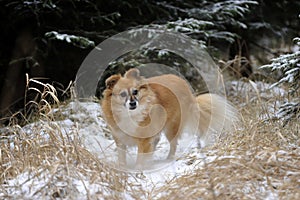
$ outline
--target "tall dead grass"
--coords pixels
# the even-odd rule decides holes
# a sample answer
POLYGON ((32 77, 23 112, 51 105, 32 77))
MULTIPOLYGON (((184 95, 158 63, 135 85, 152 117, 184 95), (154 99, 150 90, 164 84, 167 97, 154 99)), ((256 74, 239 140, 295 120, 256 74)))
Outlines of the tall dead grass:
MULTIPOLYGON (((37 104, 41 117, 36 119, 38 123, 29 127, 30 132, 25 132, 23 127, 13 124, 2 130, 0 142, 0 191, 2 199, 24 199, 24 193, 10 193, 14 189, 7 183, 23 173, 27 172, 27 181, 14 187, 21 187, 34 178, 43 179, 42 184, 31 196, 37 199, 78 199, 80 195, 74 184, 74 180, 80 180, 86 185, 84 199, 124 199, 127 193, 132 199, 239 199, 300 199, 300 126, 298 121, 291 121, 287 126, 283 127, 281 122, 273 120, 271 116, 273 115, 268 108, 282 98, 275 95, 271 98, 262 97, 258 88, 252 93, 245 93, 248 95, 239 95, 243 91, 238 91, 231 99, 238 107, 241 114, 240 121, 234 132, 230 133, 215 144, 200 150, 204 155, 217 157, 212 161, 208 161, 192 170, 171 179, 162 186, 150 188, 150 190, 145 190, 140 183, 144 180, 143 174, 133 174, 117 171, 111 166, 107 166, 85 148, 82 144, 81 138, 75 126, 73 132, 65 133, 55 121, 58 117, 51 112, 53 105, 45 100, 37 104), (100 185, 94 193, 90 193, 91 189, 87 183, 100 185)), ((55 96, 55 92, 52 87, 38 83, 44 85, 43 90, 39 90, 41 96, 50 96, 59 103, 55 96)), ((198 157, 189 156, 185 159, 192 163, 201 163, 198 157)))
MULTIPOLYGON (((113 199, 119 199, 122 192, 126 185, 126 174, 116 170, 111 166, 104 165, 96 156, 85 149, 76 128, 71 132, 65 132, 55 121, 60 119, 59 113, 53 114, 52 109, 59 106, 60 102, 56 96, 56 91, 54 87, 36 80, 28 79, 28 86, 31 81, 38 85, 40 89, 28 87, 28 90, 33 90, 38 93, 39 98, 27 103, 25 107, 30 108, 34 107, 37 111, 34 115, 26 116, 20 113, 13 116, 8 127, 1 129, 0 148, 0 196, 4 199, 22 199, 26 198, 26 191, 35 191, 31 196, 37 199, 53 199, 57 198, 74 199, 79 199, 79 194, 83 191, 76 191, 74 184, 74 180, 82 180, 82 183, 88 182, 102 185, 95 194, 103 197, 107 196, 113 199), (22 127, 14 123, 13 118, 21 116, 29 122, 35 121, 33 125, 22 127), (8 184, 9 181, 24 173, 28 176, 24 182, 13 186, 8 184), (37 183, 39 186, 33 184, 28 188, 21 188, 24 186, 29 187, 26 183, 34 179, 43 179, 43 181, 37 183), (13 193, 10 191, 22 191, 13 193), (36 192, 34 188, 39 188, 36 192)), ((98 197, 90 196, 89 188, 85 188, 85 199, 95 199, 98 197)))
MULTIPOLYGON (((283 126, 283 122, 279 120, 274 120, 274 113, 270 110, 270 106, 276 106, 283 97, 276 94, 271 98, 265 98, 255 86, 250 83, 250 87, 254 88, 254 93, 247 91, 246 96, 240 94, 241 90, 231 99, 239 108, 241 115, 240 122, 237 126, 235 131, 229 134, 214 145, 206 148, 202 150, 207 156, 211 155, 216 156, 215 160, 206 164, 184 175, 173 180, 163 187, 154 190, 155 196, 160 196, 158 199, 194 199, 296 199, 300 199, 300 125, 298 120, 290 121, 287 126, 283 126)), ((197 162, 192 156, 191 162, 197 162)))

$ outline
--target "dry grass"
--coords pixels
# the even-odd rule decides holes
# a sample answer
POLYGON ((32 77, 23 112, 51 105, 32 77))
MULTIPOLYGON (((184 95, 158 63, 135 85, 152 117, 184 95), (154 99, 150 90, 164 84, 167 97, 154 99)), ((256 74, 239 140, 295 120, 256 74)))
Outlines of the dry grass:
POLYGON ((207 155, 213 155, 218 157, 215 160, 179 178, 172 181, 164 187, 157 190, 157 194, 163 191, 165 195, 160 199, 177 199, 184 198, 188 196, 192 199, 200 198, 205 199, 266 199, 271 193, 276 195, 272 199, 300 199, 300 154, 299 131, 300 127, 297 122, 291 123, 289 127, 283 128, 277 123, 266 124, 265 122, 257 120, 252 115, 246 116, 246 113, 244 117, 246 129, 238 130, 229 137, 206 149, 207 155))
MULTIPOLYGON (((2 197, 6 199, 22 199, 22 193, 18 196, 9 193, 9 188, 6 188, 7 181, 24 172, 28 172, 28 181, 37 177, 40 179, 44 179, 43 185, 35 192, 34 196, 38 199, 45 197, 52 198, 57 197, 71 199, 76 199, 79 191, 74 191, 74 186, 73 179, 85 181, 87 180, 92 183, 111 183, 104 186, 99 191, 100 194, 114 194, 114 191, 120 190, 125 179, 126 174, 115 170, 102 164, 95 156, 90 153, 81 145, 78 137, 73 135, 71 139, 62 138, 59 134, 52 134, 56 131, 48 132, 50 139, 41 138, 35 132, 33 138, 28 136, 19 136, 13 138, 13 147, 9 147, 9 143, 1 142, 1 155, 0 159, 1 163, 1 175, 0 180, 1 184, 0 191, 7 191, 2 197), (64 183, 61 185, 56 183, 59 182, 64 183)), ((49 131, 60 127, 47 127, 49 131)), ((86 187, 87 197, 91 198, 88 193, 90 189, 86 187)))
MULTIPOLYGON (((38 113, 26 120, 30 121, 38 119, 35 123, 24 127, 14 124, 14 120, 12 117, 11 124, 7 127, 1 129, 0 146, 0 197, 4 199, 22 199, 26 198, 24 193, 11 193, 11 191, 29 191, 30 195, 38 199, 53 199, 57 198, 74 199, 81 198, 77 195, 82 191, 75 190, 74 180, 81 180, 84 186, 86 180, 90 183, 98 183, 103 186, 96 191, 102 198, 107 195, 111 198, 118 199, 119 195, 117 191, 123 191, 125 186, 127 174, 116 170, 110 166, 105 166, 97 157, 86 150, 81 141, 76 128, 72 131, 66 134, 55 120, 60 120, 61 117, 59 113, 53 114, 51 111, 53 106, 57 108, 59 102, 56 96, 56 92, 54 88, 48 84, 44 84, 36 80, 28 80, 28 85, 32 81, 41 85, 43 89, 40 90, 28 87, 28 90, 35 90, 41 97, 39 101, 31 101, 25 106, 38 108, 38 113), (19 187, 20 189, 13 188, 7 183, 23 173, 26 175, 25 180, 21 183, 16 184, 12 187, 19 187), (23 186, 29 187, 27 183, 34 179, 42 179, 38 187, 32 183, 32 188, 28 188, 22 189, 23 186), (56 105, 51 104, 47 101, 56 102, 56 105), (34 188, 39 188, 35 192, 34 188)), ((87 199, 96 199, 89 194, 89 188, 85 188, 86 196, 87 199)), ((18 112, 15 116, 27 117, 18 112)))
MULTIPOLYGON (((143 198, 150 199, 252 199, 300 199, 300 123, 294 120, 284 127, 280 121, 262 119, 262 116, 269 116, 273 114, 267 108, 273 105, 282 98, 275 95, 271 98, 262 97, 259 90, 254 88, 254 92, 250 92, 245 96, 239 94, 243 91, 238 91, 232 99, 238 107, 242 115, 241 120, 235 131, 219 141, 214 145, 201 150, 204 155, 217 157, 212 161, 207 161, 204 165, 200 164, 203 160, 191 155, 183 159, 191 163, 200 163, 195 168, 171 179, 162 186, 145 189, 140 182, 147 181, 142 174, 131 174, 118 171, 111 166, 106 166, 94 155, 85 149, 76 128, 65 135, 55 121, 55 116, 49 112, 42 112, 43 119, 34 126, 29 127, 31 134, 26 133, 20 126, 12 125, 2 130, 0 142, 0 194, 2 199, 23 199, 24 193, 11 193, 13 187, 8 182, 21 174, 27 172, 27 182, 36 177, 43 180, 42 185, 30 195, 36 199, 54 199, 58 198, 69 199, 81 199, 80 192, 75 186, 74 180, 79 180, 86 186, 83 198, 88 199, 117 199, 124 198, 139 199, 143 198), (90 193, 92 184, 98 184, 97 192, 90 193)), ((20 188, 25 182, 15 186, 20 188)), ((45 101, 43 105, 49 106, 45 101)))
POLYGON ((200 167, 190 172, 183 176, 173 180, 165 186, 156 190, 156 195, 163 192, 164 194, 160 199, 184 199, 187 197, 193 199, 199 198, 204 199, 300 199, 300 123, 296 120, 290 122, 287 126, 283 127, 282 122, 273 120, 270 111, 266 108, 276 104, 276 101, 282 100, 282 96, 273 96, 273 98, 266 98, 261 96, 259 91, 254 87, 254 94, 247 90, 245 98, 233 97, 232 101, 235 101, 236 105, 243 105, 239 107, 242 116, 240 124, 235 131, 214 145, 203 150, 207 156, 212 155, 217 157, 214 161, 206 163, 204 167, 200 167), (263 115, 267 119, 262 119, 263 115))

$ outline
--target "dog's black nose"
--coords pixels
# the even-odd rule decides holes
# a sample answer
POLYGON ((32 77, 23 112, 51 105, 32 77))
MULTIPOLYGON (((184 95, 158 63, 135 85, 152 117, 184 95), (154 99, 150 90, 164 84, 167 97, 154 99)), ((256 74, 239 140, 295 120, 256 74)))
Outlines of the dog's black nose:
POLYGON ((129 109, 133 110, 134 109, 138 106, 137 105, 136 101, 133 101, 129 102, 129 107, 130 105, 129 109))

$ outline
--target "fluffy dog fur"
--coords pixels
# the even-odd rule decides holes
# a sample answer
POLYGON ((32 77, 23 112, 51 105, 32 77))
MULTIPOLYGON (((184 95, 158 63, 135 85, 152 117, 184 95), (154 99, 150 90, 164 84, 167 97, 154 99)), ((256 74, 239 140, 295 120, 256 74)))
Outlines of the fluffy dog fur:
POLYGON ((225 124, 227 128, 232 125, 232 121, 235 117, 236 113, 235 109, 223 98, 214 94, 205 94, 195 97, 186 81, 179 77, 171 74, 157 76, 146 79, 141 76, 138 69, 132 68, 123 75, 113 75, 106 80, 106 88, 103 94, 102 107, 105 119, 110 128, 114 139, 118 148, 118 158, 120 163, 126 164, 126 146, 138 146, 138 151, 137 164, 142 165, 151 155, 154 150, 162 132, 164 132, 170 144, 170 150, 167 158, 174 157, 176 150, 178 139, 184 131, 198 135, 203 144, 207 143, 210 137, 211 131, 221 131, 225 124))

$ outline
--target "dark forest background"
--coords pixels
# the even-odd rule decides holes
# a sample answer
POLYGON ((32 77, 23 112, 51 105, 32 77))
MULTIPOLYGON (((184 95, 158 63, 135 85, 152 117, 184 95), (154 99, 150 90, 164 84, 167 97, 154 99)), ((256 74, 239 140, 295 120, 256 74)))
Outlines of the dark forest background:
POLYGON ((24 108, 24 106, 29 99, 24 100, 26 88, 26 74, 31 78, 40 78, 39 80, 53 85, 58 89, 60 99, 68 98, 63 92, 74 79, 77 71, 87 54, 99 43, 117 33, 136 27, 151 26, 168 29, 184 33, 202 42, 220 66, 230 63, 234 75, 238 78, 243 77, 254 79, 259 79, 255 71, 259 66, 268 63, 270 59, 293 50, 293 38, 299 35, 299 21, 300 1, 288 0, 261 1, 225 0, 201 1, 183 0, 143 0, 139 1, 123 0, 98 1, 94 0, 43 0, 14 1, 0 0, 0 72, 0 117, 2 122, 13 113, 24 108))

